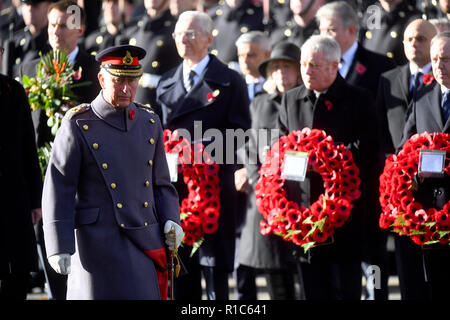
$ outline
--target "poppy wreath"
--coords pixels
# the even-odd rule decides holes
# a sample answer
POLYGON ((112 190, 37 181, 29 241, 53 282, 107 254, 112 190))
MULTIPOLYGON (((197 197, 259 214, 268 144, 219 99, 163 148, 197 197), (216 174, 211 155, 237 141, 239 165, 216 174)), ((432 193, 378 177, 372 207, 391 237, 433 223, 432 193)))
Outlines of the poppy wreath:
POLYGON ((194 247, 193 252, 201 245, 205 234, 212 234, 217 231, 220 206, 220 200, 219 195, 220 191, 218 173, 219 167, 204 150, 202 143, 191 145, 187 139, 174 135, 171 131, 166 129, 164 132, 164 148, 166 153, 178 153, 179 157, 180 166, 178 166, 178 174, 182 174, 184 183, 186 184, 188 190, 188 194, 186 198, 182 199, 180 206, 180 211, 181 225, 185 234, 182 243, 194 247))
POLYGON ((343 144, 335 145, 331 136, 327 135, 323 130, 305 128, 300 131, 290 132, 287 136, 283 136, 267 151, 265 160, 260 169, 260 177, 255 187, 255 192, 258 210, 263 217, 260 222, 260 231, 263 235, 274 234, 303 247, 305 252, 314 246, 331 240, 336 229, 342 227, 349 218, 353 207, 352 202, 360 197, 359 186, 361 182, 358 168, 354 162, 352 153, 343 144), (323 180, 324 192, 308 209, 286 198, 286 192, 283 188, 285 181, 281 176, 284 164, 284 156, 287 151, 308 152, 308 171, 312 170, 320 174, 323 180))
POLYGON ((445 150, 447 153, 445 164, 445 173, 450 175, 450 159, 447 154, 450 150, 450 134, 442 133, 425 133, 421 134, 415 134, 405 143, 403 147, 397 155, 391 155, 386 159, 384 170, 379 180, 380 202, 382 211, 379 220, 379 226, 383 229, 388 229, 401 235, 409 236, 413 242, 419 245, 427 245, 436 243, 445 244, 449 244, 450 222, 450 201, 445 204, 441 211, 434 208, 424 209, 421 203, 414 198, 413 193, 416 187, 415 183, 413 179, 418 171, 419 157, 420 149, 426 149, 445 150))

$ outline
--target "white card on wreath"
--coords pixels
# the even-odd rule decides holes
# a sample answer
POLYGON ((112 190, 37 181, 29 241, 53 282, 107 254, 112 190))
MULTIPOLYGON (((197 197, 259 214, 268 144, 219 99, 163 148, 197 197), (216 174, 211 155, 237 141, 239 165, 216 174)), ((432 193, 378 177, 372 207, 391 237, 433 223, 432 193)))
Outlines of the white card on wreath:
POLYGON ((166 157, 168 165, 170 176, 171 182, 177 182, 178 178, 178 157, 179 157, 178 153, 166 153, 166 157))
POLYGON ((281 175, 282 178, 288 180, 301 181, 305 180, 308 162, 308 153, 304 152, 286 151, 284 158, 284 166, 281 175))

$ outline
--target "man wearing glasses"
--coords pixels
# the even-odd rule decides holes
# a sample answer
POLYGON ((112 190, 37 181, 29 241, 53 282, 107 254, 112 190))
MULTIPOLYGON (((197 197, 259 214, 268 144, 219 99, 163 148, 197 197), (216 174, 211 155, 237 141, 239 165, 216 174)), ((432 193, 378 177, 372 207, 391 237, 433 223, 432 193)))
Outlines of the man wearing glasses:
MULTIPOLYGON (((183 129, 193 137, 195 132, 200 131, 203 138, 201 143, 206 144, 214 141, 204 136, 209 129, 220 132, 220 136, 210 136, 226 144, 225 129, 246 129, 250 128, 249 101, 246 84, 241 75, 230 69, 208 51, 213 40, 211 19, 207 14, 195 11, 186 11, 179 16, 173 35, 179 56, 184 60, 181 64, 163 75, 157 87, 157 102, 164 128, 172 130, 183 129)), ((218 175, 220 190, 220 207, 219 228, 215 233, 206 235, 202 244, 192 257, 189 256, 192 248, 188 246, 181 247, 179 252, 188 271, 187 275, 181 276, 175 280, 174 292, 176 300, 193 299, 200 300, 202 296, 201 279, 202 271, 205 278, 208 300, 228 300, 228 275, 234 270, 236 204, 237 192, 234 185, 234 172, 237 168, 236 161, 232 164, 221 162, 218 175)), ((186 196, 186 188, 183 183, 175 183, 181 200, 186 196)), ((235 153, 238 146, 225 151, 235 159, 235 153)), ((217 147, 215 154, 222 153, 225 160, 228 155, 217 147)))

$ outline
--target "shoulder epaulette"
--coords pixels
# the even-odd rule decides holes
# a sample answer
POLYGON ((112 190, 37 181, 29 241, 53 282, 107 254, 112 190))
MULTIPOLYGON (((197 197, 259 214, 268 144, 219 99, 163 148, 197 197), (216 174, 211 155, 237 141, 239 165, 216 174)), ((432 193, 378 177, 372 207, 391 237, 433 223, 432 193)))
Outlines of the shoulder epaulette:
POLYGON ((64 117, 67 119, 70 119, 74 116, 81 113, 86 111, 90 109, 90 104, 86 103, 84 103, 72 108, 67 111, 64 117))
POLYGON ((141 103, 135 102, 133 102, 137 105, 136 106, 152 114, 154 114, 155 113, 151 106, 149 105, 151 104, 145 104, 145 105, 141 103))

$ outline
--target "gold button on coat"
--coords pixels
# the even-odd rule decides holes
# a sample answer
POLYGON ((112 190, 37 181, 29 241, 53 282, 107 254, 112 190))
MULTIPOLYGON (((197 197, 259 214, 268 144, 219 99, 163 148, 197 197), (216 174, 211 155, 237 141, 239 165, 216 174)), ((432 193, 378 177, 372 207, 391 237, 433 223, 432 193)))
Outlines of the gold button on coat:
POLYGON ((148 206, 148 202, 144 202, 144 204, 143 204, 146 209, 148 206))
POLYGON ((150 184, 150 183, 147 179, 147 181, 145 181, 145 185, 147 188, 150 184))
POLYGON ((93 146, 94 149, 98 149, 99 147, 100 146, 96 143, 94 143, 93 146))
POLYGON ((151 165, 153 165, 153 161, 151 160, 148 161, 149 165, 153 166, 151 165))
POLYGON ((103 163, 102 166, 102 168, 106 170, 108 167, 107 163, 103 163))
POLYGON ((111 183, 111 185, 110 185, 112 189, 115 189, 116 188, 116 184, 115 183, 111 183))
POLYGON ((148 141, 152 144, 156 143, 155 142, 153 138, 152 138, 148 141))
POLYGON ((121 209, 123 206, 121 203, 117 203, 117 208, 121 209))
POLYGON ((154 124, 155 122, 156 121, 152 118, 151 117, 150 122, 154 124))
POLYGON ((83 129, 86 130, 90 129, 89 128, 88 125, 83 125, 83 129))

